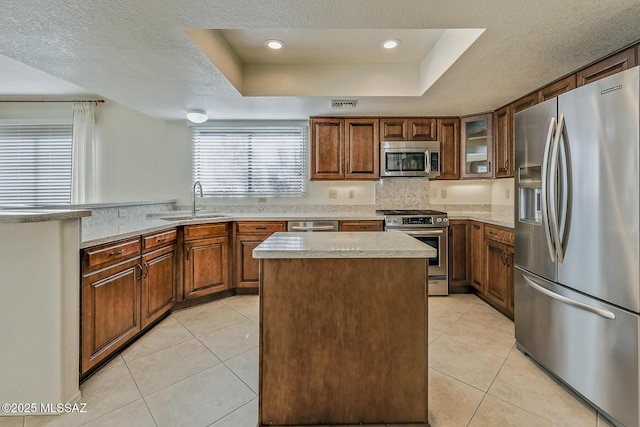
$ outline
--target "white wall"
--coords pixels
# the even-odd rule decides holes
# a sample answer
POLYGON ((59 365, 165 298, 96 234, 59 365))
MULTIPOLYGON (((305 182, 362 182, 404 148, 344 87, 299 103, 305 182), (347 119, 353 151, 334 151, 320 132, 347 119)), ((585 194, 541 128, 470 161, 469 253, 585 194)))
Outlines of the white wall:
POLYGON ((191 178, 190 167, 190 131, 184 122, 171 122, 158 120, 112 102, 107 102, 96 107, 97 173, 97 191, 96 202, 114 202, 144 200, 171 199, 178 197, 185 188, 189 188, 191 178))
POLYGON ((430 186, 430 204, 470 204, 513 205, 513 197, 514 179, 496 179, 494 180, 472 180, 450 181, 431 181, 430 186))

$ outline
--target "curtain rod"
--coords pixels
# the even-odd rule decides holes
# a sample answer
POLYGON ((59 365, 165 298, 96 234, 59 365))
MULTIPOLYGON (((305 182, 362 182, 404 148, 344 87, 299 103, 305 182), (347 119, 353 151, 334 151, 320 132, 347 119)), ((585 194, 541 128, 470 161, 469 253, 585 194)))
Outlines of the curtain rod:
POLYGON ((57 103, 78 102, 88 102, 103 103, 106 101, 102 99, 98 100, 61 100, 57 101, 53 100, 1 100, 0 98, 0 102, 10 102, 14 103, 21 102, 26 102, 37 103, 35 102, 44 103, 54 102, 57 103))

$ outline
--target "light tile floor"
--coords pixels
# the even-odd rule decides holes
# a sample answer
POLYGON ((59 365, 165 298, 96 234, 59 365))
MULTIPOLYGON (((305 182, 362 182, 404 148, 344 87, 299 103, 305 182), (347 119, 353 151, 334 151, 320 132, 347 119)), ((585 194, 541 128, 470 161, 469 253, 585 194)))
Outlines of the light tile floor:
MULTIPOLYGON (((236 296, 173 313, 81 385, 82 401, 87 403, 85 413, 53 416, 0 417, 0 427, 65 426, 206 427, 255 427, 257 422, 258 342, 258 296, 236 296)), ((610 425, 593 410, 546 374, 514 347, 514 324, 472 294, 429 298, 429 420, 433 427, 478 426, 582 426, 597 427, 610 425)))

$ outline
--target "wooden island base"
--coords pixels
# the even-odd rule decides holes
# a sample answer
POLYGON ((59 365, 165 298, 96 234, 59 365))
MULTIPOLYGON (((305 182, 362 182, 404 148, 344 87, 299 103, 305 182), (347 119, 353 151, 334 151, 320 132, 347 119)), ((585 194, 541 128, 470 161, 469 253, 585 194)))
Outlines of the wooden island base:
POLYGON ((379 425, 396 424, 422 426, 428 425, 427 412, 427 258, 302 258, 298 259, 261 259, 260 316, 259 426, 326 425, 379 425))

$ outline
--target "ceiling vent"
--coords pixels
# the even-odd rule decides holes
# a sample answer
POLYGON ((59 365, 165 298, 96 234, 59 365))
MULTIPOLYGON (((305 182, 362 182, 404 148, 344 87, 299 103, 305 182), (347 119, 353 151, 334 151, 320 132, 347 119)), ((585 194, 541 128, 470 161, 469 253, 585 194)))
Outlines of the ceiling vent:
POLYGON ((331 108, 334 109, 340 109, 355 108, 357 103, 357 100, 331 100, 331 108))

